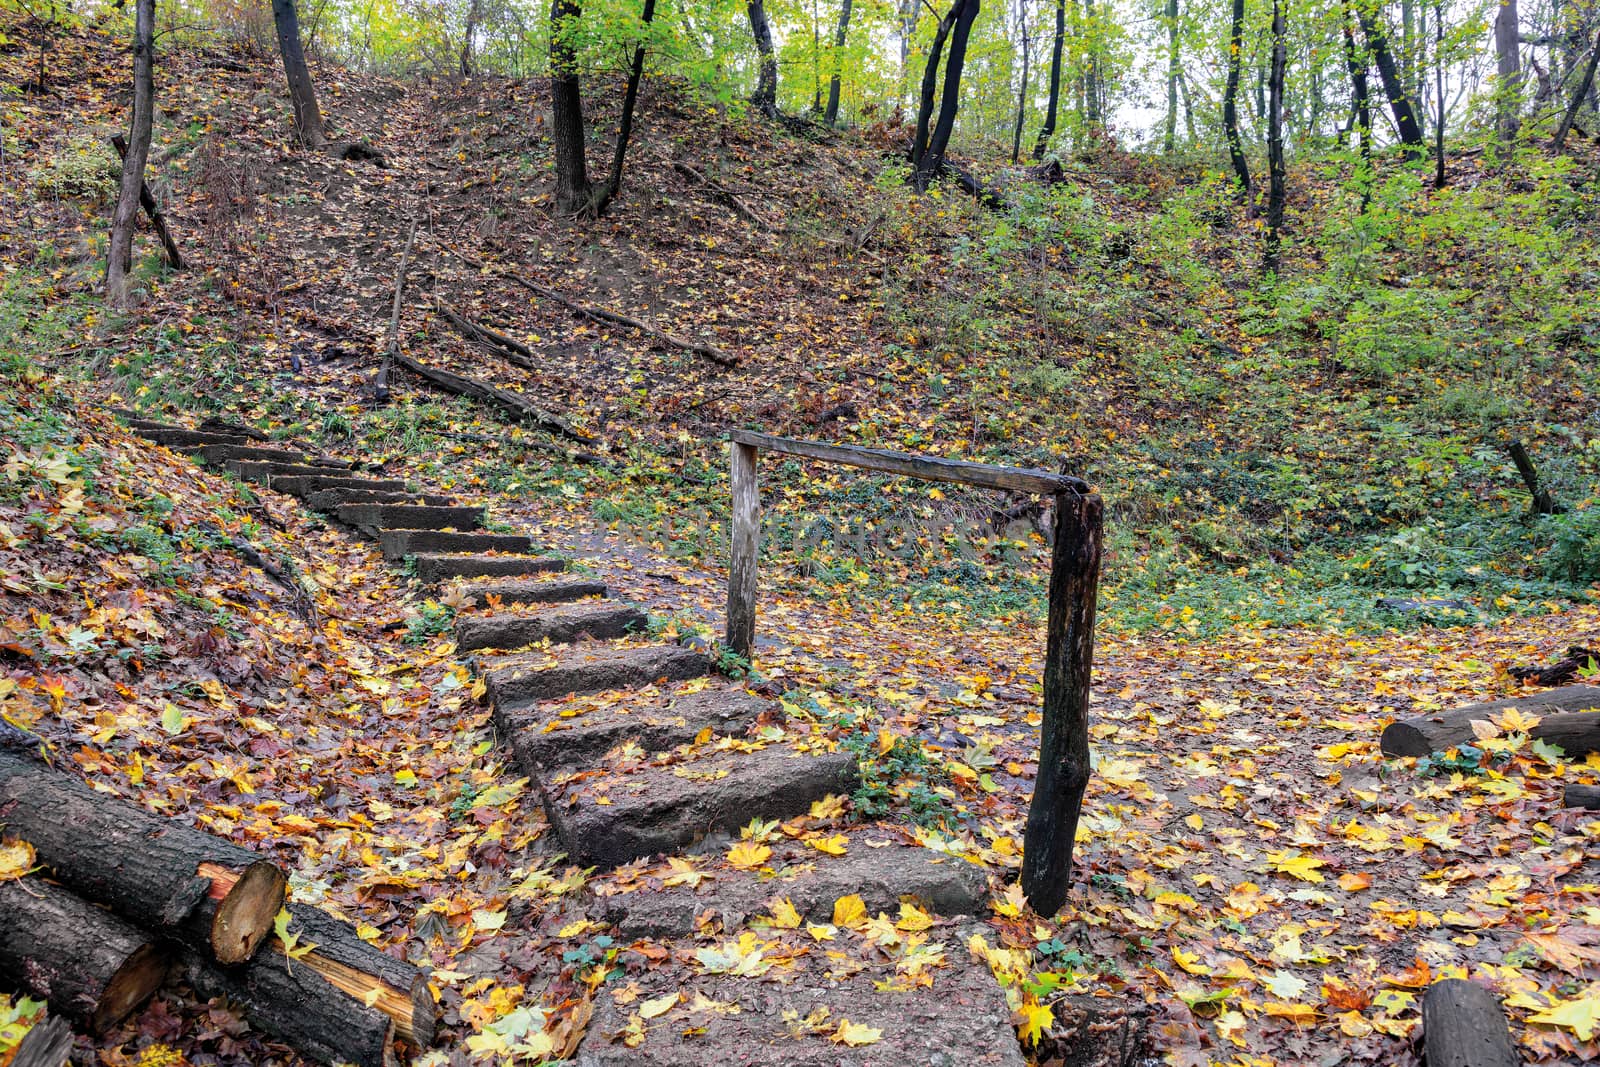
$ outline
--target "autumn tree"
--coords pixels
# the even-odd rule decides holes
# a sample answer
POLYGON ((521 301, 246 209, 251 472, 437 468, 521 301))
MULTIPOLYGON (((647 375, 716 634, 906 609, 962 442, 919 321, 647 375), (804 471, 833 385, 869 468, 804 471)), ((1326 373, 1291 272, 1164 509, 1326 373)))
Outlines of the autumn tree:
POLYGON ((1018 27, 1021 43, 1022 59, 1021 80, 1012 140, 1011 161, 1015 165, 1019 160, 1022 134, 1027 111, 1031 57, 1031 42, 1029 28, 1029 8, 1026 0, 1020 0, 1018 7, 1018 27))
POLYGON ((1356 0, 1356 9, 1363 31, 1368 51, 1377 67, 1385 94, 1407 157, 1413 159, 1420 158, 1424 148, 1425 138, 1409 93, 1402 79, 1399 67, 1389 45, 1381 20, 1381 13, 1370 5, 1370 0, 1356 0))
POLYGON ((1063 52, 1065 37, 1065 10, 1066 0, 1055 0, 1054 25, 1046 116, 1035 143, 1033 155, 1036 160, 1042 158, 1056 129, 1060 96, 1063 52))
POLYGON ((925 68, 913 154, 913 182, 920 192, 945 169, 945 158, 959 103, 960 83, 972 26, 980 10, 980 0, 956 0, 941 21, 925 68), (941 53, 948 37, 949 54, 944 66, 943 86, 935 118, 934 103, 941 53))
POLYGON ((751 98, 751 103, 760 111, 770 117, 777 116, 778 66, 770 25, 763 0, 748 0, 747 15, 758 53, 759 61, 757 88, 751 98))
POLYGON ((1283 138, 1283 110, 1287 60, 1286 32, 1282 0, 1273 0, 1268 88, 1268 141, 1269 183, 1264 264, 1269 271, 1278 268, 1286 194, 1286 169, 1283 138))
POLYGON ((1245 15, 1245 0, 1232 0, 1227 61, 1227 73, 1222 102, 1222 121, 1232 167, 1238 180, 1242 195, 1248 195, 1251 185, 1250 174, 1239 131, 1237 102, 1240 83, 1245 15))
POLYGON ((153 38, 156 0, 135 0, 135 21, 133 59, 133 95, 127 151, 124 159, 110 236, 106 278, 106 294, 109 305, 125 310, 129 299, 129 274, 132 268, 132 246, 152 134, 153 106, 153 38))
POLYGON ((272 0, 274 23, 293 107, 296 134, 304 145, 315 150, 324 146, 326 137, 312 79, 306 62, 300 35, 298 15, 295 0, 272 0))
POLYGON ((1176 128, 1180 79, 1181 75, 1179 23, 1179 0, 1167 0, 1164 16, 1167 24, 1168 38, 1168 59, 1166 89, 1167 95, 1163 139, 1163 152, 1170 155, 1176 148, 1176 128))
POLYGON ((1347 6, 1342 28, 1345 62, 1352 86, 1353 112, 1359 139, 1360 162, 1359 178, 1362 188, 1361 210, 1364 212, 1370 203, 1372 174, 1372 117, 1368 73, 1368 60, 1364 50, 1358 48, 1351 22, 1353 17, 1347 6))
POLYGON ((1517 0, 1499 0, 1494 29, 1497 66, 1495 93, 1497 130, 1502 142, 1510 142, 1518 129, 1521 79, 1519 22, 1517 0))
POLYGON ((847 32, 852 11, 852 0, 842 0, 841 10, 834 39, 832 58, 832 72, 830 77, 828 95, 823 121, 826 126, 833 127, 837 122, 841 91, 841 78, 842 52, 846 42, 847 32))

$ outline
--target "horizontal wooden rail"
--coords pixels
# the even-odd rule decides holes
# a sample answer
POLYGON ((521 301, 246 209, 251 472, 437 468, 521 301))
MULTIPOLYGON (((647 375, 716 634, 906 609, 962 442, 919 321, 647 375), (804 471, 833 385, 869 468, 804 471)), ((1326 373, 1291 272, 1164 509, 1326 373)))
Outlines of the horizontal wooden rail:
POLYGON ((926 480, 1053 495, 1060 492, 1088 493, 1091 487, 1082 479, 1031 468, 1019 468, 924 456, 887 450, 785 438, 748 430, 733 430, 729 436, 734 443, 777 452, 926 480))

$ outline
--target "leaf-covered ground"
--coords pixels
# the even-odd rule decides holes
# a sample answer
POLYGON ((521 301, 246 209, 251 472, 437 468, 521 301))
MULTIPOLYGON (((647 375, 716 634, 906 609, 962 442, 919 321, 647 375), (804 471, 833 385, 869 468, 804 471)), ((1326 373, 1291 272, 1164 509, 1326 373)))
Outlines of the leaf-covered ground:
MULTIPOLYGON (((432 966, 453 1059, 570 1051, 595 986, 705 970, 650 944, 620 947, 567 920, 565 905, 585 883, 609 892, 753 861, 741 851, 587 878, 559 863, 527 784, 510 771, 438 618, 376 554, 267 493, 255 495, 119 431, 93 404, 111 399, 171 417, 217 411, 377 461, 438 491, 492 498, 492 517, 576 557, 678 630, 716 624, 725 585, 717 561, 722 427, 743 420, 814 436, 844 421, 857 441, 1048 462, 1154 432, 1162 413, 1112 372, 1087 430, 1046 456, 1018 413, 1007 426, 928 374, 940 357, 886 345, 888 278, 959 291, 968 280, 941 255, 903 264, 929 231, 873 245, 884 225, 956 226, 966 208, 929 201, 875 222, 870 148, 802 143, 658 91, 618 216, 590 229, 552 225, 535 84, 412 89, 326 71, 321 91, 341 136, 367 136, 389 157, 386 170, 293 153, 274 66, 257 56, 242 76, 182 54, 162 88, 161 183, 197 270, 165 279, 147 264, 148 299, 136 323, 105 323, 92 294, 104 209, 18 180, 0 186, 5 232, 5 465, 0 486, 2 712, 99 786, 274 854, 293 870, 295 895, 350 918, 369 939, 432 966), (403 341, 411 355, 510 385, 608 441, 610 470, 565 464, 539 448, 543 438, 401 380, 387 407, 364 402, 409 219, 421 220, 403 341), (451 254, 450 248, 736 352, 749 368, 735 373, 580 320, 451 254), (429 292, 526 340, 540 355, 530 372, 468 349, 426 307, 429 292), (752 194, 790 233, 757 231, 672 169, 677 157, 752 194), (252 542, 307 591, 302 597, 242 563, 234 539, 252 542), (711 548, 699 563, 667 534, 668 521, 711 548)), ((1173 1063, 1410 1063, 1420 990, 1439 976, 1471 975, 1500 994, 1531 1060, 1577 1063, 1600 1055, 1598 822, 1557 811, 1562 785, 1600 776, 1525 742, 1512 719, 1474 755, 1446 761, 1383 760, 1376 733, 1396 715, 1518 692, 1504 668, 1593 642, 1600 605, 1524 594, 1526 612, 1446 629, 1349 627, 1327 609, 1301 629, 1205 618, 1171 588, 1169 635, 1108 625, 1099 646, 1093 735, 1097 751, 1069 908, 1051 922, 1029 915, 1015 889, 1023 814, 1035 766, 1042 632, 1029 597, 990 603, 941 536, 928 535, 901 557, 780 551, 764 574, 757 670, 783 692, 796 730, 859 747, 877 773, 845 810, 818 815, 838 848, 900 832, 984 865, 994 890, 986 953, 1040 1062, 1053 1058, 1051 1003, 1072 991, 1142 998, 1157 1006, 1156 1049, 1173 1063), (929 567, 945 569, 944 593, 920 585, 929 567)), ((106 39, 67 41, 56 95, 7 103, 7 167, 24 167, 119 122, 124 65, 106 39)), ((220 1009, 163 997, 98 1046, 103 1063, 282 1058, 220 1009)), ((799 468, 774 471, 777 515, 876 507, 919 522, 957 518, 986 502, 799 468)), ((986 543, 975 568, 1039 568, 1036 538, 1013 533, 1017 559, 986 543)), ((1239 579, 1266 599, 1287 596, 1270 563, 1248 560, 1239 579)), ((883 945, 846 937, 847 951, 876 959, 883 945)))

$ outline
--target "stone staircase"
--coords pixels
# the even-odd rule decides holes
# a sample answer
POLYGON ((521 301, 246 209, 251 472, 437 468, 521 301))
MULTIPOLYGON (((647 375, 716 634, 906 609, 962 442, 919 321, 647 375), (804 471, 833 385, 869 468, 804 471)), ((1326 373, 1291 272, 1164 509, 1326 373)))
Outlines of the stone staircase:
MULTIPOLYGON (((606 584, 567 570, 567 560, 539 553, 529 536, 483 531, 484 509, 361 471, 356 464, 224 433, 164 425, 121 413, 135 432, 269 490, 286 493, 377 544, 390 562, 410 561, 424 587, 449 586, 457 605, 457 647, 485 682, 494 717, 518 767, 536 783, 547 816, 572 862, 604 870, 695 849, 707 861, 753 820, 805 820, 818 802, 852 793, 859 781, 854 757, 811 738, 796 739, 781 729, 781 706, 716 673, 712 660, 700 651, 648 637, 648 616, 637 606, 611 600, 606 584)), ((708 862, 706 877, 680 882, 652 877, 625 892, 590 890, 586 913, 627 940, 668 940, 688 953, 713 930, 735 932, 783 898, 806 923, 827 924, 839 897, 859 896, 871 915, 910 903, 941 919, 933 931, 945 949, 936 966, 904 982, 891 957, 875 966, 839 966, 827 944, 812 946, 803 926, 765 934, 804 942, 779 950, 787 968, 781 983, 706 971, 680 990, 680 1006, 647 1023, 634 1009, 684 980, 648 971, 638 976, 644 992, 624 1000, 601 990, 579 1063, 689 1067, 715 1062, 810 1067, 931 1064, 1022 1066, 1004 992, 965 945, 988 895, 980 868, 914 845, 891 827, 852 828, 849 850, 836 856, 778 834, 759 870, 708 862), (838 1038, 844 1020, 879 1031, 879 1038, 858 1048, 838 1038)))

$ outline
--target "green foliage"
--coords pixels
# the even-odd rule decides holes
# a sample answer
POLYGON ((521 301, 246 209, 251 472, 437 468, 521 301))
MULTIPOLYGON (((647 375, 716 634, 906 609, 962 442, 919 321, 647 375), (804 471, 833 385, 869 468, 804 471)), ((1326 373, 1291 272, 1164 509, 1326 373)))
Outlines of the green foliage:
POLYGON ((115 153, 103 139, 91 134, 75 134, 49 152, 28 174, 28 180, 40 197, 51 199, 84 199, 96 202, 108 200, 116 194, 121 171, 120 163, 115 153))
POLYGON ((456 612, 453 608, 432 599, 427 599, 405 618, 406 633, 402 640, 407 644, 419 645, 448 632, 453 624, 456 612))

